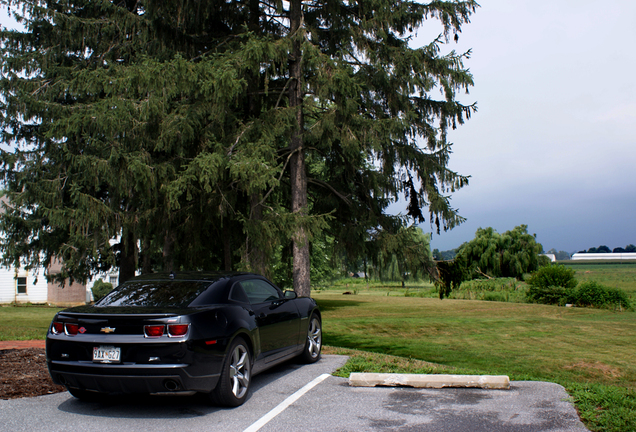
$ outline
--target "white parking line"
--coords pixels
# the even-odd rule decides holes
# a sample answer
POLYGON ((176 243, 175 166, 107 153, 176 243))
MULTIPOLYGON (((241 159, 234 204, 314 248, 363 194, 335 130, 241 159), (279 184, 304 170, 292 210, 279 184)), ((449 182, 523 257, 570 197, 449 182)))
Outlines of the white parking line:
POLYGON ((323 381, 331 375, 326 373, 321 375, 291 395, 264 416, 243 431, 246 432, 256 432, 271 420, 283 411, 293 403, 318 384, 323 381))

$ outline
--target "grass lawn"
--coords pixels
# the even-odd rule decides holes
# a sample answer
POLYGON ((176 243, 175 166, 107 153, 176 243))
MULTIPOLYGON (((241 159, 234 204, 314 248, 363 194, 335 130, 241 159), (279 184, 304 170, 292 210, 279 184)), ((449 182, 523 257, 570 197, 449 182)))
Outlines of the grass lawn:
POLYGON ((616 312, 598 309, 572 308, 527 304, 423 298, 366 294, 346 295, 325 291, 313 295, 323 310, 324 344, 421 360, 457 368, 463 373, 506 374, 514 380, 546 380, 564 385, 575 399, 582 416, 592 430, 636 431, 636 343, 636 312, 616 312))
POLYGON ((0 309, 0 341, 19 340, 44 339, 48 328, 55 313, 62 309, 53 307, 39 306, 2 306, 0 309))

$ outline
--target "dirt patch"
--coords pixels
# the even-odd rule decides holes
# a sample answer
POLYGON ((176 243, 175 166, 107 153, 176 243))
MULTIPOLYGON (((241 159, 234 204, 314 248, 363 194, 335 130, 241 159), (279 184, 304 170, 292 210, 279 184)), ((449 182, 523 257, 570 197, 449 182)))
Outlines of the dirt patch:
POLYGON ((52 381, 49 375, 46 363, 45 350, 41 348, 28 348, 24 349, 14 349, 0 350, 0 399, 11 399, 44 395, 66 391, 66 387, 55 385, 52 381))
POLYGON ((603 363, 599 362, 587 362, 581 361, 574 364, 562 367, 563 369, 570 370, 584 370, 593 376, 599 377, 612 378, 618 378, 622 376, 622 374, 619 369, 615 368, 603 363))

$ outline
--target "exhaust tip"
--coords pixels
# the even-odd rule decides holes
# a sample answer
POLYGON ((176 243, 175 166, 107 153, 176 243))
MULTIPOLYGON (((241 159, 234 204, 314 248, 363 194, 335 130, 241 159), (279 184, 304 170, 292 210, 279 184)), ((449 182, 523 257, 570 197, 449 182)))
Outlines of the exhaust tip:
POLYGON ((165 388, 169 391, 173 392, 179 389, 179 385, 176 381, 169 379, 167 380, 165 380, 163 384, 165 388))

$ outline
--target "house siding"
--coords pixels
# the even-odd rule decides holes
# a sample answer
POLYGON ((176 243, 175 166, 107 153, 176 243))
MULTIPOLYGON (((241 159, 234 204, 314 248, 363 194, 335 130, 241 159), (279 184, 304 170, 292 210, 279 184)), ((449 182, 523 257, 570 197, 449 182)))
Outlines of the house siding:
POLYGON ((16 270, 4 268, 0 270, 0 303, 29 303, 38 304, 47 303, 48 288, 43 269, 35 274, 31 272, 27 272, 23 270, 16 270), (20 277, 26 277, 27 281, 25 294, 17 294, 17 282, 16 275, 20 277))

